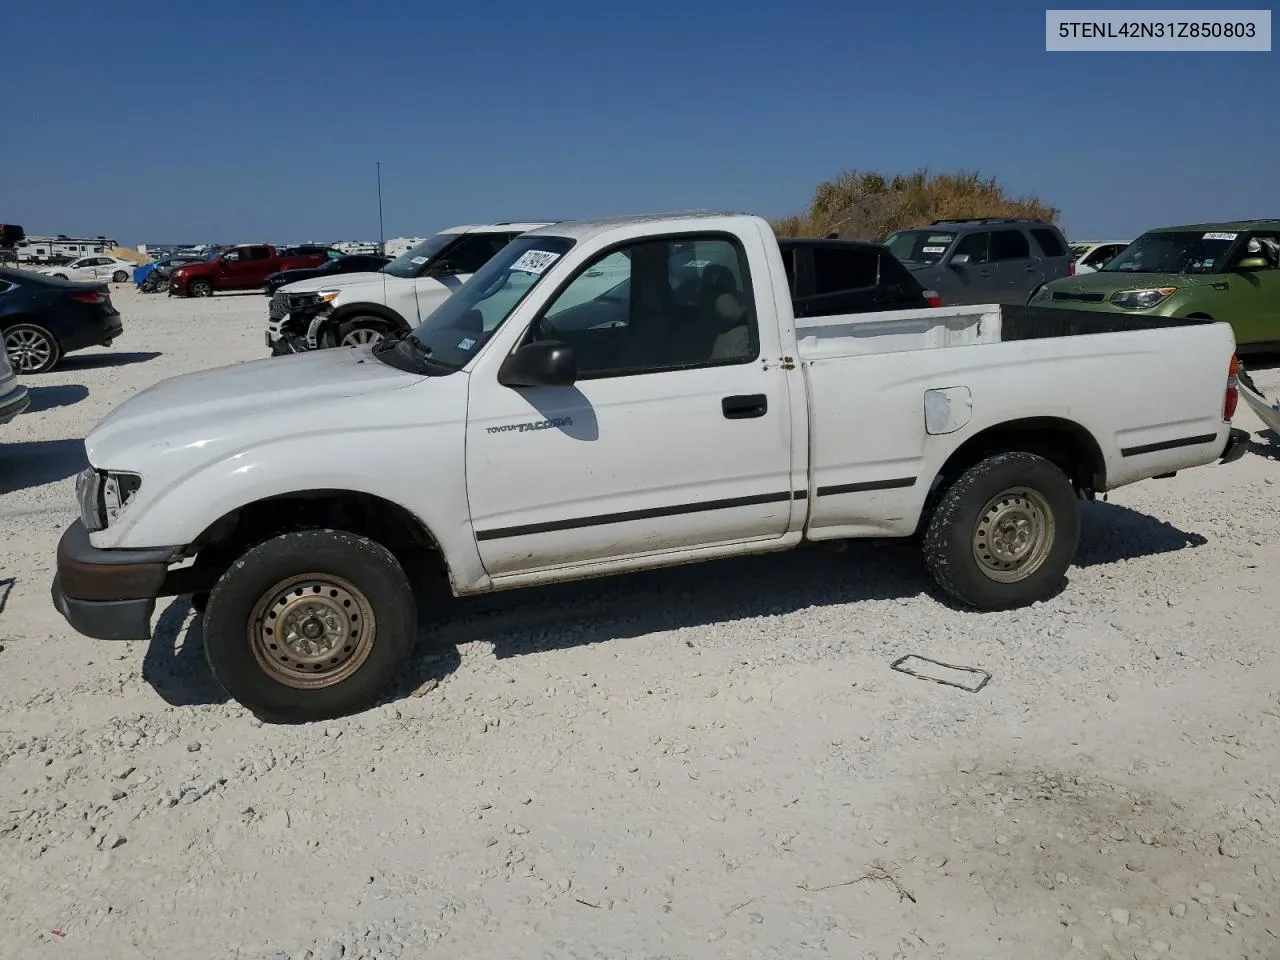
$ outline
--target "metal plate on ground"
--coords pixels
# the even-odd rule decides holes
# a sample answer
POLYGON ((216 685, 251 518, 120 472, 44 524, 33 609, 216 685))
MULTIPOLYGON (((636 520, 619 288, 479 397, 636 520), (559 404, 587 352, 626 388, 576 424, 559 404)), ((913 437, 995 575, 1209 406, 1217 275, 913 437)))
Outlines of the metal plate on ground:
POLYGON ((977 693, 987 685, 992 675, 987 671, 972 667, 953 665, 917 655, 906 655, 891 663, 891 669, 915 677, 958 688, 971 693, 977 693))

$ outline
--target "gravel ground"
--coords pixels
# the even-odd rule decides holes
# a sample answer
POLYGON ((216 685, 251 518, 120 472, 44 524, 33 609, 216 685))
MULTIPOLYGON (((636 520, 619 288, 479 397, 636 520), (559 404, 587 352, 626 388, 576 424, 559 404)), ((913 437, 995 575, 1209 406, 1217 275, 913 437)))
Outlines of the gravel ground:
MULTIPOLYGON (((115 348, 73 355, 59 372, 31 379, 32 410, 4 429, 0 452, 0 931, 0 957, 336 958, 800 958, 1272 958, 1280 956, 1280 665, 1277 651, 1280 444, 1242 408, 1236 422, 1258 432, 1245 459, 1131 487, 1086 508, 1082 551, 1063 594, 1032 609, 988 616, 954 610, 935 595, 909 546, 856 544, 844 553, 815 550, 458 602, 436 644, 424 644, 399 697, 351 720, 306 727, 264 727, 218 691, 203 664, 200 629, 184 599, 162 601, 152 644, 100 644, 71 634, 47 598, 57 536, 74 515, 73 485, 86 429, 132 392, 171 375, 262 356, 266 298, 252 295, 181 301, 117 291, 127 330, 115 348), (893 673, 888 664, 907 652, 988 669, 994 679, 977 695, 893 673)), ((1280 371, 1262 371, 1259 386, 1280 392, 1280 371)))

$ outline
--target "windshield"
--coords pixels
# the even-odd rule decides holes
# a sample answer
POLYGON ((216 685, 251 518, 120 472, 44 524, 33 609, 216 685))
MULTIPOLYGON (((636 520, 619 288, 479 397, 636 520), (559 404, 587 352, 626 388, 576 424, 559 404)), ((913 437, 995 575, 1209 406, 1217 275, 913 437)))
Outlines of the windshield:
POLYGON ((458 238, 461 234, 442 233, 426 239, 399 256, 382 268, 381 272, 402 278, 413 278, 419 276, 430 261, 434 260, 443 250, 458 238))
POLYGON ((1233 232, 1170 231, 1145 234, 1103 267, 1103 272, 1135 273, 1198 274, 1221 272, 1225 264, 1225 257, 1239 235, 1233 232))
POLYGON ((952 232, 924 230, 908 230, 893 234, 886 242, 886 246, 900 262, 911 264, 938 264, 957 235, 952 232))
POLYGON ((453 295, 427 317, 406 340, 397 344, 396 350, 411 353, 415 351, 426 356, 430 363, 452 369, 463 367, 494 333, 541 279, 549 268, 571 248, 574 241, 564 238, 548 236, 520 237, 508 244, 483 266, 453 295))

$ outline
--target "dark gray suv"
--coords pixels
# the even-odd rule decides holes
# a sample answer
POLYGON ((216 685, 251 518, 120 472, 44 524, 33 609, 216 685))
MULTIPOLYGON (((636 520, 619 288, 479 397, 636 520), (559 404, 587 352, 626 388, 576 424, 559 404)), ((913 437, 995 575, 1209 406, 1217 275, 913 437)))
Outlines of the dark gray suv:
POLYGON ((1066 239, 1055 225, 1039 220, 1011 218, 982 218, 936 221, 926 228, 897 231, 885 243, 898 260, 908 267, 923 286, 939 292, 944 305, 995 303, 1024 305, 1039 285, 1069 275, 1070 259, 1066 239))

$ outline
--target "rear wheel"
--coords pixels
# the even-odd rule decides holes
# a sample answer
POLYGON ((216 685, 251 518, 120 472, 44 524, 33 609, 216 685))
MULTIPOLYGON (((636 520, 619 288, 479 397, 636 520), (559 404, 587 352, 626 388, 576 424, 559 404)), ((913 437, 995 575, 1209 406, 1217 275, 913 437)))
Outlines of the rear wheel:
POLYGON ((54 335, 44 327, 31 323, 20 323, 6 329, 4 333, 4 345, 8 362, 15 372, 26 374, 44 373, 52 369, 60 359, 61 349, 54 335))
POLYGON ((127 272, 123 270, 118 270, 114 272, 112 279, 115 283, 124 283, 130 278, 127 272))
POLYGON ((265 718, 289 723, 335 718, 369 706, 389 689, 410 649, 416 628, 416 607, 410 584, 398 561, 382 545, 354 534, 329 529, 283 534, 250 549, 227 569, 210 594, 204 617, 205 652, 214 676, 233 698, 265 718))
POLYGON ((939 586, 961 602, 982 610, 1009 610, 1049 599, 1056 593, 1077 550, 1080 530, 1079 502, 1069 479, 1056 465, 1037 455, 1013 451, 992 456, 967 469, 940 498, 925 531, 923 547, 926 565, 939 586))
POLYGON ((210 281, 201 279, 191 281, 189 285, 188 290, 190 296, 197 297, 211 297, 213 294, 213 288, 210 281))

